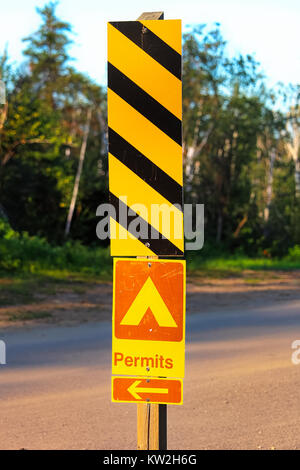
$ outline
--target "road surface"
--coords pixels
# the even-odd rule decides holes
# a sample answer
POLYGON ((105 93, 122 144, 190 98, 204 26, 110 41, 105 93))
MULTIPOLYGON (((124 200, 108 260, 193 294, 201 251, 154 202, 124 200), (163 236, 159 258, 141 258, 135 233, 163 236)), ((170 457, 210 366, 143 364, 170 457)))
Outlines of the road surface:
MULTIPOLYGON (((242 310, 204 313, 189 315, 187 322, 186 375, 184 382, 184 406, 168 406, 168 444, 170 449, 300 449, 300 366, 291 364, 292 341, 300 338, 300 300, 284 300, 282 301, 242 310)), ((0 336, 7 343, 7 365, 0 367, 0 449, 136 449, 136 405, 112 404, 110 400, 111 326, 107 323, 88 323, 79 326, 67 327, 35 327, 29 330, 4 331, 0 336)))

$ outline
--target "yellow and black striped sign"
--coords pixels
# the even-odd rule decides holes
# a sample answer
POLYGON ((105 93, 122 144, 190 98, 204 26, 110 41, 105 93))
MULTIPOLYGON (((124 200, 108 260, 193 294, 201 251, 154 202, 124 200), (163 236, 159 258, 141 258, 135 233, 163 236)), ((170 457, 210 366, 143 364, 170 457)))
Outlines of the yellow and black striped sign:
POLYGON ((110 219, 111 252, 112 256, 149 256, 153 255, 182 256, 184 250, 182 192, 182 93, 181 70, 181 20, 148 20, 146 21, 112 22, 108 24, 108 115, 109 137, 109 178, 110 200, 115 209, 110 219))

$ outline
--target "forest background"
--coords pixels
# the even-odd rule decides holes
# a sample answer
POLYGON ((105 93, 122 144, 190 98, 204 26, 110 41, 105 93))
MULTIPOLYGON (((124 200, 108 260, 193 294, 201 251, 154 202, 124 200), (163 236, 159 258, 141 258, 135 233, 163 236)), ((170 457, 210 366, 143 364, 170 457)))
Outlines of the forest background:
MULTIPOLYGON (((38 10, 41 20, 39 29, 24 40, 24 61, 16 67, 12 65, 6 51, 0 58, 0 77, 6 86, 6 101, 0 107, 0 272, 4 275, 47 274, 64 276, 76 273, 108 279, 111 274, 111 262, 107 244, 96 238, 96 208, 108 199, 107 134, 106 89, 72 66, 72 59, 68 53, 72 38, 72 26, 56 16, 57 3, 50 2, 38 10), (84 156, 74 211, 70 222, 70 207, 80 159, 84 156)), ((251 55, 229 57, 220 24, 212 28, 200 24, 183 35, 183 145, 185 202, 205 204, 205 243, 202 251, 188 254, 189 270, 210 269, 281 269, 300 268, 300 86, 279 84, 270 89, 258 63, 251 55)))

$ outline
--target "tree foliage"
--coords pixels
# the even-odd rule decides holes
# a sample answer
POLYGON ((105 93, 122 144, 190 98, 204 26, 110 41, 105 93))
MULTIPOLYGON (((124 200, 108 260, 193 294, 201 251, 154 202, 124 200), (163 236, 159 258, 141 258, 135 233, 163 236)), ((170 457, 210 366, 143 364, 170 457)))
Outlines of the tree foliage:
POLYGON ((73 187, 86 118, 87 110, 92 108, 92 119, 87 151, 88 156, 80 185, 79 199, 73 221, 72 236, 88 243, 94 238, 92 224, 96 225, 95 213, 97 205, 106 199, 106 165, 105 150, 102 144, 104 128, 100 125, 99 116, 105 120, 105 96, 102 88, 70 66, 70 58, 68 54, 69 38, 72 30, 69 24, 58 19, 55 12, 56 3, 51 2, 38 11, 42 19, 42 23, 39 29, 25 40, 27 46, 24 52, 27 61, 15 73, 8 85, 8 116, 2 130, 0 152, 1 170, 0 194, 1 206, 15 229, 46 237, 50 241, 59 242, 63 240, 64 227, 73 187))
MULTIPOLYGON (((289 88, 281 87, 280 94, 286 98, 280 112, 276 107, 277 92, 268 89, 258 64, 250 55, 229 57, 220 27, 217 23, 211 30, 202 24, 184 35, 183 52, 183 147, 185 190, 185 202, 205 203, 205 237, 209 245, 218 245, 232 251, 243 250, 249 254, 284 255, 291 247, 300 243, 300 140, 299 87, 289 88)), ((0 73, 7 86, 7 103, 0 108, 0 217, 5 215, 14 229, 43 237, 50 242, 61 243, 64 239, 64 229, 72 194, 87 117, 90 110, 91 118, 87 146, 71 230, 70 237, 86 244, 95 244, 96 207, 107 199, 106 110, 105 90, 73 67, 68 48, 72 41, 72 26, 56 16, 56 3, 50 2, 38 11, 41 17, 41 26, 25 39, 24 62, 17 70, 12 70, 5 52, 0 61, 0 73)))

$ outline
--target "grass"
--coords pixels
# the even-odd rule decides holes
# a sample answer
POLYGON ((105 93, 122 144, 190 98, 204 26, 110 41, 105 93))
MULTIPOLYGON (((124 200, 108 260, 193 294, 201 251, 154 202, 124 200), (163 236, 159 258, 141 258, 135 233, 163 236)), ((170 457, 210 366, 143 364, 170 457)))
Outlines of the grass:
MULTIPOLYGON (((34 272, 23 270, 5 272, 0 270, 0 307, 17 306, 14 311, 5 315, 9 322, 46 320, 52 317, 51 312, 43 310, 43 306, 39 311, 37 304, 41 301, 58 293, 70 292, 79 294, 83 294, 97 283, 112 282, 111 258, 107 258, 106 268, 98 272, 90 267, 89 272, 85 269, 56 269, 34 269, 34 272), (30 304, 35 305, 31 310, 30 304)), ((193 282, 208 283, 216 279, 239 278, 246 284, 255 286, 266 280, 280 277, 282 271, 300 269, 300 262, 283 260, 249 259, 245 257, 229 258, 202 259, 198 256, 193 258, 188 253, 187 267, 188 275, 193 282)))
POLYGON ((260 283, 261 281, 261 279, 257 278, 248 278, 244 279, 244 282, 247 284, 252 285, 256 285, 260 283))
POLYGON ((52 314, 46 311, 22 311, 15 313, 9 317, 9 321, 21 321, 32 320, 43 319, 52 317, 52 314))
POLYGON ((9 306, 35 303, 37 294, 43 297, 51 296, 61 291, 82 294, 93 284, 106 281, 112 281, 111 277, 107 276, 103 277, 92 274, 69 272, 65 270, 60 270, 50 271, 51 270, 32 273, 19 272, 9 273, 0 272, 0 306, 9 306))
POLYGON ((188 259, 188 270, 192 275, 200 272, 209 277, 215 276, 221 278, 231 276, 238 276, 245 271, 281 271, 300 270, 300 260, 298 259, 293 260, 288 257, 281 259, 251 258, 244 256, 238 257, 223 257, 207 259, 202 259, 199 257, 188 259))
MULTIPOLYGON (((111 258, 107 258, 105 268, 98 271, 98 269, 93 270, 91 265, 88 270, 84 269, 78 271, 65 269, 34 269, 32 273, 25 270, 9 272, 0 271, 0 306, 27 304, 35 303, 37 294, 43 297, 51 296, 58 292, 65 291, 71 291, 79 294, 83 293, 93 284, 101 282, 112 282, 111 258)), ((300 269, 300 262, 296 261, 261 259, 250 259, 245 257, 231 258, 202 259, 188 255, 187 268, 189 277, 195 277, 208 280, 212 279, 243 278, 245 283, 252 285, 259 284, 265 276, 275 278, 280 274, 276 275, 276 271, 286 271, 300 269)))
MULTIPOLYGON (((112 277, 112 259, 109 252, 109 248, 98 246, 89 247, 73 241, 69 241, 60 246, 53 246, 47 240, 34 236, 30 236, 26 233, 17 233, 8 225, 7 221, 0 219, 0 278, 2 273, 6 275, 10 274, 20 276, 37 276, 42 280, 46 278, 49 282, 73 282, 110 281, 112 277)), ((187 252, 188 269, 190 273, 203 272, 208 276, 212 275, 219 277, 231 275, 236 275, 245 270, 259 271, 266 270, 283 270, 300 269, 300 244, 290 249, 288 256, 281 259, 273 259, 265 257, 250 258, 243 255, 227 255, 211 256, 217 253, 209 245, 199 252, 187 252)))
POLYGON ((32 280, 25 280, 21 278, 17 275, 13 277, 5 278, 0 278, 0 306, 7 305, 25 304, 30 303, 34 300, 34 293, 37 287, 36 283, 32 280))
POLYGON ((18 273, 23 275, 30 274, 36 274, 43 277, 53 278, 57 281, 75 280, 89 280, 93 277, 102 280, 106 280, 110 279, 112 271, 112 264, 109 249, 99 246, 88 247, 81 244, 79 242, 69 241, 62 245, 56 246, 52 245, 45 239, 34 236, 30 236, 26 233, 21 234, 16 232, 10 227, 6 221, 0 218, 0 273, 18 273))
MULTIPOLYGON (((108 249, 100 246, 88 247, 76 242, 69 241, 61 246, 54 246, 45 240, 38 237, 32 237, 25 233, 21 234, 14 231, 5 220, 0 219, 0 306, 35 303, 37 293, 43 296, 53 295, 60 290, 71 290, 82 294, 92 283, 112 282, 112 259, 108 249)), ((300 246, 298 245, 290 250, 289 255, 282 259, 258 258, 250 258, 242 255, 230 256, 210 256, 213 250, 205 248, 198 252, 187 252, 187 267, 189 275, 207 279, 214 278, 242 277, 245 279, 245 271, 265 272, 270 271, 284 271, 300 269, 300 246)), ((261 275, 248 275, 247 283, 252 284, 259 282, 261 275)))

